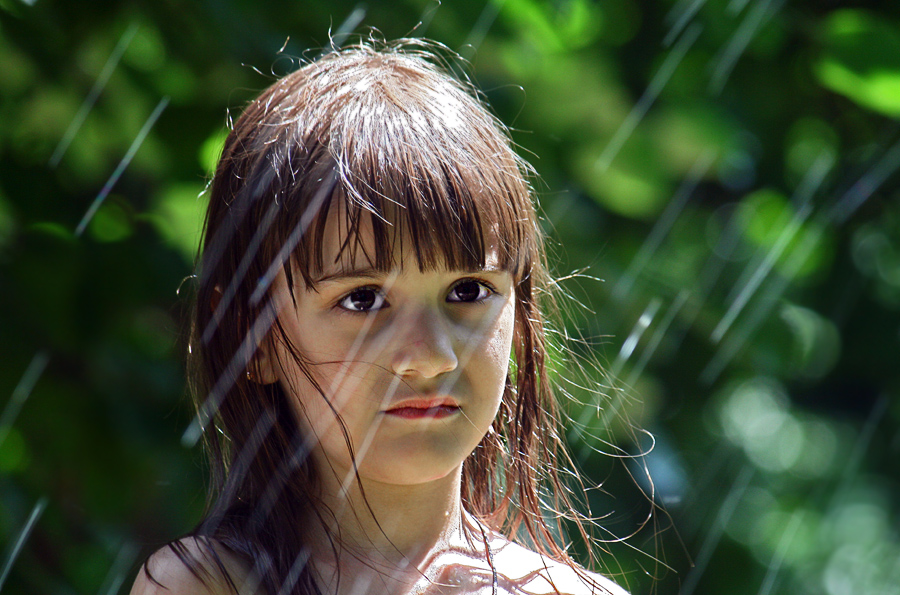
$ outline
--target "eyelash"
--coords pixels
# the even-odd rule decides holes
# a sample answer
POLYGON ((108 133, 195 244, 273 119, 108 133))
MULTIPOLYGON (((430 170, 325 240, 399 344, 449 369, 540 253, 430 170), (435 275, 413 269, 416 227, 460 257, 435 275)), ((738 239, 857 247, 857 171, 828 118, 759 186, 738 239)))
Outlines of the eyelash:
POLYGON ((483 280, 474 278, 465 278, 457 281, 451 288, 450 293, 451 293, 465 283, 476 283, 479 287, 487 290, 487 295, 481 298, 467 302, 456 301, 450 303, 467 303, 478 304, 483 302, 490 297, 498 293, 496 289, 489 283, 483 280))
POLYGON ((335 307, 344 312, 354 314, 365 314, 382 309, 387 302, 386 297, 383 293, 381 287, 377 286, 363 286, 355 288, 337 300, 335 307), (376 297, 375 302, 377 303, 380 298, 381 302, 376 310, 369 309, 363 310, 358 310, 347 307, 343 305, 348 299, 355 294, 364 291, 371 291, 375 293, 376 297))
MULTIPOLYGON (((378 311, 389 305, 381 287, 373 285, 368 285, 355 288, 338 299, 335 305, 336 308, 344 312, 354 314, 367 314, 378 311), (371 291, 375 293, 376 297, 374 301, 378 306, 363 310, 359 310, 347 307, 343 305, 345 301, 355 294, 364 291, 371 291)), ((473 304, 478 304, 482 303, 490 297, 498 293, 495 287, 486 281, 474 278, 465 278, 457 281, 451 288, 448 297, 458 288, 465 283, 475 283, 481 288, 487 290, 487 295, 479 299, 469 301, 457 300, 446 300, 450 303, 473 304)))

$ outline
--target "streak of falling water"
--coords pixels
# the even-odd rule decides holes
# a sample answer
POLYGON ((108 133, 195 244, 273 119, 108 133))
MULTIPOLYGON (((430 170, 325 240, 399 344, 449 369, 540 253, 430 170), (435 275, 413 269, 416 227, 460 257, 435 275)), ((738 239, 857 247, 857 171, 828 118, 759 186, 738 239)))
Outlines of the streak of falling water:
POLYGON ((3 586, 20 551, 44 510, 48 502, 47 498, 43 497, 35 505, 29 517, 12 546, 9 552, 7 559, 0 572, 0 592, 2 592, 3 586))
MULTIPOLYGON (((197 442, 227 393, 234 384, 239 374, 245 369, 257 347, 255 337, 262 337, 271 326, 277 315, 273 308, 265 308, 254 323, 253 332, 261 333, 254 336, 252 332, 246 337, 212 390, 195 418, 184 432, 181 441, 185 447, 192 447, 197 442)), ((326 197, 333 191, 337 173, 332 170, 328 179, 324 180, 294 229, 257 285, 250 299, 251 305, 257 305, 265 295, 270 286, 318 213, 326 197)), ((221 319, 236 290, 236 284, 241 281, 277 209, 273 201, 263 220, 262 224, 258 227, 238 270, 239 275, 232 279, 209 324, 203 333, 202 341, 208 341, 221 319)), ((208 269, 213 269, 224 251, 236 226, 221 226, 213 238, 207 251, 204 264, 208 269)), ((255 200, 269 185, 274 175, 273 168, 265 167, 260 175, 254 174, 238 199, 255 200)))
POLYGON ((706 301, 720 277, 729 257, 735 252, 740 236, 738 216, 731 214, 723 232, 700 274, 698 284, 698 288, 692 295, 693 299, 688 302, 686 312, 683 316, 676 336, 671 340, 675 347, 679 346, 701 312, 706 301))
POLYGON ((620 349, 611 371, 614 377, 620 373, 624 365, 633 354, 641 338, 654 319, 661 305, 661 300, 658 298, 653 298, 636 323, 628 337, 620 349))
POLYGON ((872 195, 887 179, 893 173, 900 167, 900 140, 883 155, 881 159, 848 190, 835 205, 829 213, 829 217, 835 224, 840 225, 847 221, 872 195))
MULTIPOLYGON (((238 228, 251 209, 243 208, 234 213, 235 209, 230 209, 232 219, 230 225, 219 226, 212 238, 208 238, 203 252, 202 267, 205 271, 211 271, 216 268, 238 228)), ((242 203, 251 204, 260 198, 269 188, 276 176, 276 168, 264 164, 255 166, 249 177, 235 199, 235 203, 242 203)), ((273 215, 273 208, 269 208, 249 245, 250 249, 262 236, 263 228, 267 223, 268 218, 273 215)), ((203 343, 208 342, 221 314, 225 310, 221 310, 218 314, 214 313, 211 326, 205 329, 201 339, 203 343)), ((334 175, 328 183, 333 185, 334 175)), ((313 202, 320 202, 317 198, 313 202)))
POLYGON ((784 0, 759 0, 746 16, 726 47, 719 54, 718 62, 713 69, 709 87, 710 92, 714 94, 720 94, 741 55, 745 52, 747 47, 761 25, 778 11, 784 3, 784 0))
POLYGON ((812 212, 811 206, 805 205, 794 215, 782 229, 773 246, 766 252, 765 256, 744 285, 735 287, 734 291, 727 301, 730 302, 729 308, 711 334, 711 340, 718 344, 748 303, 759 287, 772 271, 776 263, 791 242, 795 239, 803 224, 812 212))
POLYGON ((810 232, 803 236, 803 241, 791 252, 791 257, 786 264, 786 274, 777 276, 767 287, 762 296, 737 330, 733 332, 724 340, 707 366, 701 374, 701 381, 708 385, 714 382, 743 346, 750 336, 767 317, 771 310, 777 303, 778 298, 785 292, 795 274, 809 257, 822 238, 822 229, 814 226, 810 232))
POLYGON ((669 47, 701 9, 707 0, 680 0, 670 11, 666 16, 666 21, 674 21, 669 31, 662 42, 665 47, 669 47))
POLYGON ((483 9, 471 31, 464 42, 458 53, 466 59, 471 59, 484 40, 487 34, 503 7, 506 0, 487 0, 483 9))
POLYGON ((366 9, 362 3, 358 3, 348 15, 335 32, 331 36, 328 50, 322 52, 323 54, 332 51, 338 50, 365 17, 366 13, 366 9))
POLYGON ((49 354, 45 349, 34 355, 13 392, 0 418, 0 446, 4 442, 17 416, 49 362, 49 354))
MULTIPOLYGON (((280 213, 282 205, 280 201, 273 200, 259 222, 235 271, 222 294, 210 320, 200 337, 200 342, 204 344, 209 342, 228 310, 239 288, 258 253, 263 240, 277 217, 280 213)), ((236 226, 223 226, 217 231, 216 236, 210 244, 216 255, 215 261, 221 256, 221 250, 216 249, 221 246, 222 230, 226 229, 228 234, 226 239, 230 240, 236 226)), ((264 183, 258 185, 253 185, 253 189, 250 193, 255 200, 272 180, 267 176, 263 176, 264 183)), ((314 199, 308 208, 317 213, 327 193, 323 189, 314 199)), ((301 221, 301 237, 308 227, 312 217, 301 221)), ((208 262, 207 268, 214 268, 208 262)), ((242 218, 247 215, 241 213, 242 218)), ((246 191, 242 189, 241 194, 246 191)))
POLYGON ((748 487, 754 473, 753 468, 747 464, 741 471, 733 483, 725 500, 720 508, 714 524, 703 543, 694 566, 686 577, 680 595, 691 595, 696 588, 728 524, 745 492, 748 487))
MULTIPOLYGON (((473 330, 469 340, 464 343, 464 349, 458 354, 458 364, 453 371, 445 375, 437 389, 437 394, 452 394, 454 386, 458 383, 460 377, 482 342, 479 338, 487 337, 493 322, 493 316, 486 316, 479 327, 473 330)), ((375 318, 374 314, 367 318, 365 327, 361 328, 345 359, 349 361, 357 361, 357 354, 375 318)), ((355 456, 355 463, 357 467, 361 464, 379 426, 374 423, 367 431, 355 456)), ((386 408, 394 397, 403 380, 399 375, 394 375, 381 400, 381 407, 386 408)), ((350 486, 350 482, 357 477, 355 470, 349 470, 342 483, 342 490, 345 494, 350 486)), ((358 361, 377 361, 379 353, 364 353, 358 361)), ((332 382, 331 391, 336 390, 339 385, 343 384, 347 370, 332 382)), ((393 331, 384 339, 389 342, 395 333, 400 331, 393 331)), ((385 286, 385 291, 389 293, 393 278, 385 286)))
POLYGON ((740 14, 738 13, 742 12, 747 5, 750 0, 731 0, 727 6, 726 11, 733 15, 740 14))
POLYGON ((778 576, 783 566, 785 558, 794 539, 802 521, 805 515, 804 510, 793 513, 789 522, 785 528, 772 559, 768 565, 768 569, 757 595, 769 595, 772 591, 778 576))
MULTIPOLYGON (((662 302, 659 298, 653 298, 637 321, 626 339, 623 343, 613 364, 610 368, 610 378, 617 378, 625 364, 634 352, 641 338, 651 324, 659 310, 662 302)), ((593 415, 600 416, 601 409, 599 393, 595 407, 585 406, 569 433, 569 439, 571 443, 583 433, 589 419, 593 415)), ((606 427, 617 413, 622 404, 624 397, 620 391, 613 389, 613 401, 608 407, 602 410, 602 418, 601 427, 606 427)), ((590 447, 586 442, 581 453, 583 459, 590 447)))
POLYGON ((697 40, 702 29, 700 25, 694 23, 687 29, 678 42, 670 51, 657 72, 651 80, 647 88, 626 117, 598 159, 595 165, 595 170, 599 173, 605 172, 657 98, 691 47, 697 40))
POLYGON ((778 279, 768 287, 764 295, 739 332, 736 333, 718 349, 713 359, 702 374, 702 379, 707 383, 713 382, 737 353, 751 334, 761 323, 786 289, 792 278, 806 261, 820 241, 825 229, 835 222, 841 222, 872 195, 875 191, 900 164, 900 143, 898 143, 868 172, 859 180, 825 216, 818 217, 819 221, 803 238, 803 242, 796 247, 786 265, 786 274, 778 279))
MULTIPOLYGON (((316 434, 310 431, 302 440, 300 444, 296 447, 294 456, 286 459, 277 473, 270 481, 254 513, 252 523, 262 523, 272 511, 282 491, 291 477, 291 471, 303 462, 314 447, 318 439, 316 434)), ((295 561, 296 573, 292 570, 285 584, 294 585, 307 560, 298 557, 295 561)), ((368 326, 359 333, 352 349, 352 356, 348 355, 348 359, 354 360, 359 347, 362 343, 363 335, 367 332, 368 326)), ((335 377, 330 388, 332 392, 343 383, 349 370, 345 370, 342 374, 335 377)), ((393 393, 400 384, 398 377, 398 382, 394 383, 388 390, 384 398, 389 399, 393 398, 393 393)), ((350 479, 355 476, 355 469, 351 471, 342 483, 344 489, 348 488, 350 479)), ((258 445, 247 451, 247 461, 251 459, 258 445)), ((359 358, 364 361, 373 354, 364 353, 359 358)), ((370 434, 362 439, 366 450, 370 434)), ((337 517, 344 512, 340 509, 332 513, 337 517)), ((338 421, 336 416, 332 423, 336 425, 338 421)), ((191 438, 196 442, 196 438, 192 434, 191 438)), ((266 433, 271 428, 271 424, 265 431, 266 433)), ((373 432, 378 428, 373 428, 369 432, 373 432)), ((196 431, 203 432, 201 427, 196 431)), ((385 340, 391 340, 389 335, 385 340)), ((327 428, 321 431, 331 431, 327 428)), ((355 464, 358 468, 359 461, 355 464)))
POLYGON ((360 576, 354 579, 353 586, 350 592, 350 595, 354 595, 367 594, 370 592, 370 588, 372 579, 370 577, 360 576))
POLYGON ((213 315, 203 332, 200 340, 202 344, 208 343, 217 329, 229 308, 254 259, 258 252, 263 240, 274 222, 281 209, 281 203, 277 201, 272 201, 256 228, 244 254, 229 282, 222 294, 214 310, 213 315))
POLYGON ((267 293, 269 288, 279 274, 311 224, 317 216, 326 199, 333 191, 338 175, 336 171, 332 169, 327 180, 324 180, 317 192, 301 216, 299 221, 258 283, 250 297, 250 305, 257 306, 267 293))
MULTIPOLYGON (((227 508, 237 497, 237 492, 247 475, 251 465, 269 434, 275 425, 276 419, 272 410, 264 409, 257 420, 248 440, 247 439, 241 449, 234 458, 228 473, 227 482, 215 505, 217 509, 227 508)), ((215 535, 219 527, 219 518, 212 522, 210 516, 203 521, 202 534, 215 535)))
POLYGON ((95 82, 64 134, 54 151, 48 163, 51 168, 57 167, 61 160, 86 118, 88 114, 95 104, 124 53, 139 29, 138 25, 134 23, 123 33, 97 78, 95 82))
POLYGON ((835 223, 840 223, 871 196, 900 164, 900 142, 891 148, 825 215, 818 217, 818 223, 810 228, 809 233, 804 234, 803 241, 792 251, 790 259, 786 263, 786 273, 770 285, 761 301, 750 315, 740 330, 724 342, 701 375, 702 380, 708 384, 714 381, 740 349, 753 331, 759 326, 776 302, 778 297, 785 291, 792 278, 803 265, 821 240, 824 230, 835 223))
POLYGON ((226 395, 235 383, 237 379, 246 369, 256 351, 260 338, 266 335, 278 314, 276 305, 270 302, 269 306, 262 309, 248 333, 229 362, 226 368, 213 387, 204 402, 199 408, 196 416, 182 435, 181 442, 184 447, 189 448, 194 446, 219 408, 226 395))
POLYGON ((869 449, 876 429, 888 410, 890 399, 883 395, 874 404, 865 423, 854 445, 853 450, 843 470, 838 486, 834 491, 826 510, 834 510, 838 504, 846 495, 858 473, 865 455, 869 449))
MULTIPOLYGON (((311 432, 306 435, 295 449, 295 455, 286 459, 282 466, 266 487, 266 491, 260 500, 260 504, 254 512, 255 516, 253 522, 260 523, 269 515, 282 491, 290 478, 292 469, 303 462, 309 453, 315 446, 318 438, 316 433, 311 432)), ((347 357, 348 360, 364 360, 373 354, 364 352, 357 358, 365 334, 371 326, 374 315, 367 317, 366 324, 357 337, 347 357)), ((344 370, 342 374, 337 375, 329 388, 332 393, 338 386, 343 383, 349 370, 344 370)), ((261 442, 264 437, 264 433, 268 433, 275 422, 274 417, 269 423, 269 427, 263 427, 254 440, 261 442)), ((249 463, 259 446, 255 445, 247 449, 246 454, 241 454, 249 463)), ((390 400, 393 396, 390 390, 384 397, 390 400)), ((189 446, 196 442, 196 438, 191 434, 193 441, 185 444, 189 446)), ((383 338, 389 341, 393 335, 388 335, 383 338)), ((203 427, 192 430, 202 433, 203 427)), ((336 425, 338 421, 336 416, 332 423, 336 425)), ((246 471, 241 471, 238 481, 246 471)), ((223 395, 217 395, 220 402, 223 395)), ((189 430, 195 427, 193 423, 189 430)), ((331 431, 327 428, 321 431, 331 431)), ((263 420, 256 425, 260 426, 263 420)), ((365 437, 364 442, 369 438, 365 437)))
POLYGON ((793 240, 812 211, 811 202, 812 197, 819 188, 833 165, 833 158, 830 153, 823 152, 812 165, 795 192, 792 202, 798 205, 796 214, 782 230, 775 243, 742 287, 740 283, 728 298, 730 305, 725 315, 714 330, 711 337, 713 342, 718 343, 747 304, 762 282, 769 274, 784 251, 793 240))
POLYGON ((310 557, 310 552, 306 550, 302 550, 296 557, 284 581, 278 591, 277 595, 289 595, 293 590, 303 570, 306 566, 310 557))
POLYGON ((138 553, 139 549, 135 543, 127 543, 120 548, 112 565, 98 592, 98 595, 116 595, 119 591, 128 573, 130 567, 138 553))
POLYGON ((637 381, 664 338, 678 314, 680 313, 690 297, 690 293, 686 290, 682 290, 671 304, 666 313, 655 330, 637 363, 630 372, 626 382, 627 386, 633 386, 637 381))
POLYGON ((698 158, 685 179, 656 222, 647 238, 619 281, 614 286, 612 294, 618 299, 622 299, 631 289, 639 273, 643 270, 656 252, 671 229, 699 183, 711 166, 715 156, 712 151, 707 151, 698 158))
POLYGON ((81 220, 75 230, 75 236, 80 237, 95 214, 111 190, 131 161, 155 123, 168 104, 169 98, 163 97, 146 121, 126 153, 81 220))

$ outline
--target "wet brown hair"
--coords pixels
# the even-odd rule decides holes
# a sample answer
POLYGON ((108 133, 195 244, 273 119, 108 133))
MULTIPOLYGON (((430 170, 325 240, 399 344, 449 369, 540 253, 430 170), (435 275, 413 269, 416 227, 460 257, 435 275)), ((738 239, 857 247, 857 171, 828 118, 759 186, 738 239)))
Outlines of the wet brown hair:
MULTIPOLYGON (((548 286, 541 232, 534 208, 529 166, 514 152, 506 129, 487 111, 471 85, 451 77, 430 44, 407 41, 375 48, 371 43, 329 53, 276 81, 248 106, 228 136, 212 184, 201 253, 191 341, 192 386, 210 458, 214 495, 208 515, 192 534, 214 540, 251 562, 268 593, 314 593, 320 591, 306 565, 304 535, 295 528, 326 520, 330 513, 316 497, 316 471, 306 458, 311 445, 296 424, 289 401, 279 384, 264 385, 247 380, 257 346, 281 332, 267 292, 275 276, 282 270, 292 288, 300 281, 312 288, 324 268, 322 242, 329 213, 343 216, 344 251, 361 251, 374 268, 387 271, 395 265, 395 242, 407 242, 419 268, 477 269, 484 266, 487 234, 497 242, 500 267, 512 273, 515 284, 514 354, 500 409, 491 429, 463 464, 463 507, 490 528, 573 566, 559 540, 563 534, 560 517, 548 521, 546 491, 555 495, 556 510, 571 511, 558 474, 559 417, 545 370, 546 348, 541 306, 548 286), (375 248, 366 253, 359 232, 363 221, 371 225, 375 248)), ((303 354, 293 351, 300 369, 315 383, 303 354)), ((194 569, 183 547, 172 547, 194 569)))

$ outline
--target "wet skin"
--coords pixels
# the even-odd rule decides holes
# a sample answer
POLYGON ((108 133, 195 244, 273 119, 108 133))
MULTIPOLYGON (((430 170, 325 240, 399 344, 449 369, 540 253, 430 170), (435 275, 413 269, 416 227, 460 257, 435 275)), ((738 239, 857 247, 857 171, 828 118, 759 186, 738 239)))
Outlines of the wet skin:
MULTIPOLYGON (((398 266, 387 272, 375 271, 365 263, 339 261, 325 271, 315 288, 295 287, 293 301, 284 276, 277 279, 272 292, 280 310, 278 320, 287 342, 312 363, 307 367, 323 392, 319 391, 302 372, 284 340, 276 338, 274 350, 262 361, 266 378, 280 383, 296 404, 296 414, 302 428, 314 439, 313 461, 320 471, 333 469, 335 478, 343 485, 353 473, 353 458, 336 419, 338 415, 348 431, 361 481, 410 486, 452 476, 487 432, 499 407, 509 363, 514 321, 514 283, 511 273, 498 269, 496 250, 489 250, 484 270, 469 271, 447 270, 420 271, 409 255, 399 255, 398 266)), ((326 263, 334 261, 339 245, 326 246, 326 263)))

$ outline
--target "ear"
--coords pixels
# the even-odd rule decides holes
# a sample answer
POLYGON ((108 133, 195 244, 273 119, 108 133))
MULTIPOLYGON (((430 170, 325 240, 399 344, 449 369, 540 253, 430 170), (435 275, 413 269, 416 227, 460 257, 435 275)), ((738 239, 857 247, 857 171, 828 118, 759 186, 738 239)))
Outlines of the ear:
POLYGON ((260 343, 256 351, 247 367, 247 379, 251 382, 263 385, 272 384, 278 381, 278 377, 275 371, 276 359, 272 353, 273 347, 272 342, 265 337, 260 343))
MULTIPOLYGON (((265 336, 260 342, 258 347, 248 363, 246 367, 246 377, 248 381, 258 384, 271 384, 277 381, 278 377, 275 373, 273 364, 274 360, 270 353, 272 346, 265 336)), ((223 294, 221 287, 217 284, 213 290, 210 300, 210 305, 211 311, 215 312, 221 301, 223 294)))

